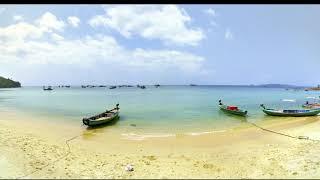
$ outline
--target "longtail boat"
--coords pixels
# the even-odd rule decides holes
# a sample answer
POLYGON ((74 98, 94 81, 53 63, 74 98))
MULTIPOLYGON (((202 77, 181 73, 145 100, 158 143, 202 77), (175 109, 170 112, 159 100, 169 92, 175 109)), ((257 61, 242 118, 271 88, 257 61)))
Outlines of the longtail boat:
POLYGON ((49 91, 48 90, 50 91, 54 89, 50 86, 47 87, 49 88, 45 88, 45 86, 43 86, 43 90, 47 91, 45 90, 49 91))
POLYGON ((259 105, 263 108, 262 110, 265 114, 273 116, 286 116, 297 117, 310 116, 314 116, 320 113, 320 109, 312 109, 304 110, 306 109, 300 110, 280 110, 265 108, 265 106, 263 104, 259 105))
POLYGON ((245 116, 247 115, 247 111, 245 110, 240 109, 236 106, 230 106, 224 105, 221 101, 220 99, 219 101, 219 107, 221 111, 222 109, 222 111, 236 115, 245 116))
POLYGON ((87 118, 83 118, 83 124, 89 126, 94 126, 104 124, 112 121, 118 118, 119 118, 119 104, 117 104, 115 108, 112 109, 97 115, 87 118))

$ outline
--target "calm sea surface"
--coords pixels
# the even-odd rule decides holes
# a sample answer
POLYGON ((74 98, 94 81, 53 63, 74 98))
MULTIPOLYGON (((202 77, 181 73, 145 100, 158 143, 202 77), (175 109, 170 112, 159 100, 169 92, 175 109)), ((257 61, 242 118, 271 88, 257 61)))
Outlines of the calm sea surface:
POLYGON ((276 108, 301 108, 301 106, 306 100, 313 101, 310 97, 318 97, 320 93, 315 91, 291 90, 286 90, 282 88, 235 87, 229 86, 161 86, 157 88, 153 86, 147 86, 146 90, 134 87, 125 87, 113 89, 97 87, 95 88, 83 88, 79 87, 61 88, 54 87, 54 91, 43 91, 41 87, 25 87, 14 89, 0 89, 0 108, 6 108, 21 112, 37 117, 49 117, 50 121, 55 121, 58 123, 69 123, 75 126, 81 126, 83 117, 92 115, 114 107, 116 103, 120 103, 120 118, 111 128, 125 129, 134 125, 135 129, 131 128, 132 131, 146 132, 175 132, 196 131, 219 130, 237 126, 246 121, 266 121, 271 118, 265 115, 258 106, 262 103, 267 107, 276 108), (226 114, 218 109, 218 99, 222 99, 225 104, 237 105, 241 108, 248 110, 249 117, 245 118, 238 117, 226 114))

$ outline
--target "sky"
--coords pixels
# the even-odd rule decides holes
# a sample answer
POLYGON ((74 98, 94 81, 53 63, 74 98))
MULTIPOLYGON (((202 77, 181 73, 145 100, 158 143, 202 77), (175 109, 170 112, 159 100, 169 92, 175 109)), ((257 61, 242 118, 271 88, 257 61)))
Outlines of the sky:
POLYGON ((23 86, 34 85, 53 85, 68 84, 72 85, 93 84, 156 84, 179 85, 187 84, 222 85, 241 85, 274 83, 300 85, 315 85, 320 84, 320 22, 320 5, 171 5, 0 5, 0 76, 8 77, 21 82, 23 86))

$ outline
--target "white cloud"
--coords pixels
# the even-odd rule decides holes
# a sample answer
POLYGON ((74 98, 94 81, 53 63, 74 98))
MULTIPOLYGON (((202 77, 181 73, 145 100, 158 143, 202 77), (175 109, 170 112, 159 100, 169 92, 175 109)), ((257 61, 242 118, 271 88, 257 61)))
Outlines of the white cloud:
MULTIPOLYGON (((18 43, 14 41, 19 41, 19 43, 24 42, 31 39, 33 40, 42 38, 47 34, 52 33, 56 31, 62 31, 64 26, 66 24, 62 21, 57 20, 56 16, 55 16, 49 12, 45 12, 40 18, 36 19, 33 23, 19 22, 10 25, 5 27, 0 27, 0 41, 7 41, 13 43, 18 43)), ((20 17, 16 18, 20 20, 20 17)))
POLYGON ((70 16, 69 18, 68 16, 68 23, 74 27, 78 27, 80 22, 80 19, 78 17, 74 16, 70 16))
POLYGON ((230 40, 232 40, 234 38, 233 33, 229 30, 231 29, 227 28, 225 34, 225 39, 230 40))
POLYGON ((16 21, 22 21, 24 19, 23 16, 19 15, 15 15, 14 17, 13 15, 13 20, 16 21))
POLYGON ((43 16, 35 21, 34 23, 18 22, 14 24, 0 28, 0 65, 28 64, 71 64, 76 66, 89 67, 96 64, 96 62, 103 63, 111 63, 130 68, 148 68, 152 69, 163 68, 173 68, 187 72, 196 72, 201 69, 204 58, 187 52, 162 49, 158 50, 137 48, 138 49, 128 49, 120 45, 113 37, 105 35, 99 35, 80 37, 77 39, 68 39, 59 34, 62 29, 61 22, 52 14, 48 16, 43 16), (41 22, 45 19, 49 19, 47 23, 41 22))
POLYGON ((139 49, 129 50, 119 45, 115 39, 109 36, 101 36, 96 37, 88 36, 82 39, 72 40, 59 39, 61 36, 53 34, 54 38, 58 37, 56 42, 51 43, 46 41, 38 42, 40 41, 29 41, 26 43, 10 44, 9 42, 0 44, 0 63, 16 63, 39 64, 69 64, 89 67, 96 62, 107 63, 116 63, 119 65, 127 67, 144 68, 166 68, 173 67, 188 72, 195 72, 200 69, 201 69, 204 58, 190 53, 172 50, 152 50, 137 48, 139 49), (5 60, 5 62, 1 62, 1 60, 5 60))
POLYGON ((16 24, 10 25, 6 27, 2 28, 0 28, 0 40, 13 41, 20 41, 24 40, 28 38, 39 38, 43 35, 44 31, 38 27, 32 24, 27 23, 23 22, 19 22, 16 24))
POLYGON ((36 23, 45 31, 50 31, 55 30, 62 31, 65 26, 65 25, 64 21, 60 20, 58 20, 56 16, 49 12, 44 13, 39 19, 36 20, 36 23))
POLYGON ((135 34, 147 39, 159 39, 163 41, 167 44, 186 45, 197 45, 205 36, 203 32, 200 28, 194 28, 188 27, 191 20, 191 18, 184 9, 174 5, 117 5, 113 6, 104 6, 106 14, 94 16, 89 22, 92 27, 105 26, 103 27, 114 29, 127 38, 129 38, 135 34))
POLYGON ((215 10, 211 8, 204 10, 204 14, 205 13, 209 15, 214 17, 218 15, 217 14, 215 10))
POLYGON ((53 41, 60 41, 64 40, 64 37, 61 36, 55 33, 54 33, 50 35, 52 36, 51 37, 53 41))

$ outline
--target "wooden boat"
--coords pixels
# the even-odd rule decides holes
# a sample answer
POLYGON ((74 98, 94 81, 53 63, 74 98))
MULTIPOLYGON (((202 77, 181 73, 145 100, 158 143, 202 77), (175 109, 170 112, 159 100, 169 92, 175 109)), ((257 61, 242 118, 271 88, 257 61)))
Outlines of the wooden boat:
POLYGON ((83 118, 83 124, 89 126, 94 126, 104 124, 114 120, 118 118, 119 118, 119 104, 117 104, 115 108, 111 110, 107 110, 107 111, 97 115, 87 118, 83 118))
POLYGON ((45 86, 43 86, 43 90, 50 90, 48 91, 53 90, 51 86, 48 86, 48 88, 45 88, 45 86))
POLYGON ((247 115, 247 111, 246 110, 242 110, 240 109, 236 106, 229 106, 222 104, 221 100, 219 100, 219 106, 220 110, 221 110, 228 113, 236 115, 245 116, 247 115))
POLYGON ((288 116, 297 117, 310 116, 314 116, 320 113, 320 109, 314 109, 304 110, 306 109, 300 110, 280 110, 265 108, 265 106, 263 104, 259 105, 263 108, 262 111, 268 115, 275 116, 288 116))
POLYGON ((146 88, 143 84, 142 86, 138 85, 137 86, 138 88, 145 89, 146 88))

